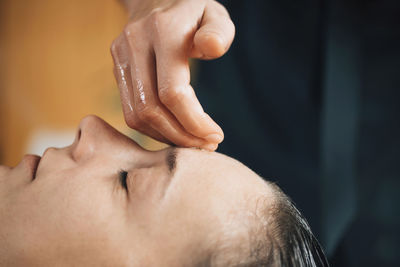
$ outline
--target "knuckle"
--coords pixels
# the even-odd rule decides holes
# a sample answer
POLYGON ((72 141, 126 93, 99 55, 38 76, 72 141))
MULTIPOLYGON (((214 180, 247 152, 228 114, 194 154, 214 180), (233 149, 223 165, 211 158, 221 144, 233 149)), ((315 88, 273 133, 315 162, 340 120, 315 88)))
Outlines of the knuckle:
POLYGON ((159 117, 159 113, 157 107, 149 106, 145 106, 138 111, 138 116, 141 121, 145 123, 148 122, 156 122, 159 117))
POLYGON ((131 128, 136 130, 140 130, 143 126, 143 123, 138 120, 126 120, 127 125, 131 128))
POLYGON ((235 31, 235 25, 232 20, 228 18, 227 21, 228 26, 234 33, 235 31))
POLYGON ((112 41, 110 48, 111 52, 113 55, 117 55, 123 41, 123 36, 124 35, 120 34, 112 41))
POLYGON ((136 37, 137 30, 136 28, 136 24, 134 23, 127 23, 123 29, 123 33, 124 37, 128 40, 131 40, 136 37))
POLYGON ((133 112, 129 112, 131 113, 125 114, 125 121, 126 123, 130 128, 139 130, 140 129, 143 127, 143 124, 137 117, 133 112))
POLYGON ((146 23, 147 23, 146 27, 152 32, 152 36, 151 38, 155 41, 161 42, 164 38, 169 38, 168 34, 171 32, 171 29, 176 32, 180 29, 174 25, 173 24, 173 20, 171 20, 170 15, 165 11, 158 9, 156 10, 155 10, 150 14, 149 18, 146 23))
POLYGON ((149 15, 150 20, 154 26, 161 25, 159 26, 163 25, 163 23, 165 19, 165 12, 160 9, 156 9, 149 15))
POLYGON ((133 129, 138 130, 142 129, 143 125, 144 126, 143 122, 142 122, 136 118, 137 119, 131 120, 132 119, 127 119, 125 120, 128 126, 133 129))
POLYGON ((113 40, 110 47, 110 50, 113 54, 115 52, 116 48, 116 40, 113 40))
POLYGON ((111 43, 110 50, 111 54, 113 55, 117 55, 117 51, 118 45, 117 39, 116 39, 111 43))
POLYGON ((227 24, 229 29, 228 33, 230 34, 229 38, 230 36, 231 41, 233 41, 234 36, 236 32, 236 28, 235 25, 232 20, 228 19, 228 20, 227 24))
POLYGON ((127 25, 124 29, 123 33, 124 37, 124 41, 128 49, 135 52, 135 53, 139 53, 140 51, 143 46, 143 42, 145 38, 143 31, 141 31, 135 27, 137 26, 132 24, 132 26, 127 25))
POLYGON ((228 15, 229 17, 229 13, 228 11, 223 4, 220 3, 216 1, 214 2, 215 6, 215 10, 221 15, 224 16, 228 15))
POLYGON ((167 106, 170 107, 174 106, 181 102, 184 98, 184 95, 183 90, 178 88, 179 87, 165 86, 167 87, 163 87, 159 88, 159 96, 161 103, 162 103, 167 106))

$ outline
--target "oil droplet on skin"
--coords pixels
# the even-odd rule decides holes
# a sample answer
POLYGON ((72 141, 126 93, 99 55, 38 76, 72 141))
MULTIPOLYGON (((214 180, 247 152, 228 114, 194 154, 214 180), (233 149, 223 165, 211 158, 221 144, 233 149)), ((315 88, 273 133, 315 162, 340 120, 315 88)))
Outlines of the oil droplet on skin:
POLYGON ((142 103, 145 104, 146 104, 146 100, 144 91, 143 84, 140 79, 136 79, 137 84, 137 88, 139 92, 139 96, 142 103))
POLYGON ((127 68, 127 66, 123 66, 119 65, 116 66, 118 72, 119 72, 121 80, 120 78, 120 86, 124 88, 127 88, 127 84, 126 75, 124 68, 127 68))
POLYGON ((122 65, 118 65, 116 66, 117 72, 119 72, 120 79, 119 80, 119 87, 121 91, 121 96, 124 100, 122 101, 126 103, 131 113, 133 111, 133 107, 131 103, 131 99, 130 99, 128 90, 129 90, 128 82, 127 78, 127 74, 125 70, 129 68, 130 67, 126 64, 122 65))
POLYGON ((133 111, 133 108, 130 101, 127 102, 128 107, 131 112, 133 111))

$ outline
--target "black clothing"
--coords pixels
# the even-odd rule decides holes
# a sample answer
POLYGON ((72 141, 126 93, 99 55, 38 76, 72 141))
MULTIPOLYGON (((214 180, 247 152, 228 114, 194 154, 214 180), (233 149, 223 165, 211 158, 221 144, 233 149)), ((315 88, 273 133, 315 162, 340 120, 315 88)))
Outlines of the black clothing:
POLYGON ((274 181, 291 197, 309 221, 314 232, 326 249, 335 266, 400 266, 400 199, 400 1, 324 0, 256 0, 250 1, 221 1, 228 10, 236 26, 236 38, 230 50, 222 59, 200 63, 194 88, 206 111, 222 126, 226 140, 219 146, 219 151, 238 159, 267 179, 274 181))

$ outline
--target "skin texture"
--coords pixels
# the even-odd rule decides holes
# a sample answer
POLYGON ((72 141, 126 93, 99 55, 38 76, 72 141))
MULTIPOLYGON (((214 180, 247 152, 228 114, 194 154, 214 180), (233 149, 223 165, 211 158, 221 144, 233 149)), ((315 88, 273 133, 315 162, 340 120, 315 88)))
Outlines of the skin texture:
POLYGON ((151 0, 149 1, 125 1, 126 6, 130 13, 131 19, 120 34, 111 45, 111 51, 115 66, 115 76, 119 86, 122 105, 126 122, 131 127, 162 142, 175 144, 182 147, 198 147, 213 151, 223 139, 223 131, 204 111, 196 96, 194 91, 190 84, 189 58, 208 59, 214 59, 220 57, 229 49, 234 37, 235 29, 227 11, 222 5, 213 0, 151 0))
MULTIPOLYGON (((75 141, 72 145, 61 149, 49 148, 42 157, 27 155, 16 168, 0 166, 0 266, 191 266, 221 243, 235 247, 246 244, 248 229, 260 198, 273 199, 274 191, 266 182, 238 161, 218 153, 186 148, 176 148, 176 170, 170 174, 166 158, 173 148, 152 152, 142 149, 132 140, 121 134, 96 116, 87 116, 80 124, 75 141), (118 174, 120 170, 128 170, 127 191, 121 186, 118 174)), ((237 251, 245 252, 246 246, 237 251)))

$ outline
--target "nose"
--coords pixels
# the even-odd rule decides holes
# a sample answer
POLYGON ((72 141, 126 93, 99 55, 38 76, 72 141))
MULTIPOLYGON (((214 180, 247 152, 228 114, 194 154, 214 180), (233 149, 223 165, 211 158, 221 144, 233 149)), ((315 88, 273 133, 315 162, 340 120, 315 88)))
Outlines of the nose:
POLYGON ((79 125, 75 144, 74 149, 74 155, 76 158, 80 158, 89 156, 99 151, 106 151, 119 146, 129 147, 134 150, 141 151, 146 151, 137 144, 132 140, 119 132, 114 128, 99 117, 93 115, 89 115, 82 119, 79 125))
POLYGON ((113 129, 110 125, 100 118, 94 115, 89 115, 85 117, 81 120, 81 121, 78 128, 78 134, 77 134, 79 139, 83 136, 94 135, 91 137, 97 137, 95 136, 107 134, 108 131, 112 131, 113 129))
POLYGON ((9 169, 10 171, 10 168, 6 166, 0 165, 0 180, 2 176, 2 175, 8 171, 9 169))

